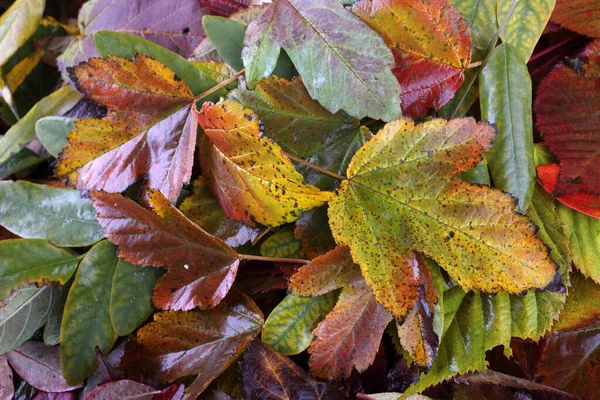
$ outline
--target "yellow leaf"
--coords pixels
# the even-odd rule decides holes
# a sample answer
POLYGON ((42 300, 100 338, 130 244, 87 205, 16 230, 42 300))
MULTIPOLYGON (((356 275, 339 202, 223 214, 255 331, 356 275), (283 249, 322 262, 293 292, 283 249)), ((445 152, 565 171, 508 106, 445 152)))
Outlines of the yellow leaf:
POLYGON ((44 54, 44 49, 38 48, 30 56, 23 59, 14 66, 7 74, 5 80, 11 92, 14 92, 22 84, 25 79, 31 72, 39 63, 44 54))

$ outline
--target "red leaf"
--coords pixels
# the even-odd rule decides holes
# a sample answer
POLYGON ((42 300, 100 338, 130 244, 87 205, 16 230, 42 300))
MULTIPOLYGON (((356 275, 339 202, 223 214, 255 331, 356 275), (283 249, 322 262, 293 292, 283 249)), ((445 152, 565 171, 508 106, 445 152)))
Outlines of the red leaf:
POLYGON ((187 396, 194 398, 203 391, 210 382, 231 365, 253 337, 257 335, 263 322, 263 316, 255 304, 246 295, 229 296, 215 308, 203 311, 195 310, 188 312, 162 312, 154 315, 154 321, 138 330, 137 338, 127 343, 121 366, 134 377, 151 377, 162 383, 169 383, 186 376, 197 376, 186 392, 187 396))
POLYGON ((557 0, 551 17, 551 21, 578 33, 596 38, 600 37, 600 9, 597 0, 557 0))
POLYGON ((544 139, 552 152, 560 160, 560 172, 553 194, 558 197, 579 192, 591 194, 600 194, 600 132, 600 39, 590 44, 573 63, 574 67, 560 64, 542 81, 539 87, 534 107, 537 125, 544 135, 544 139))
POLYGON ((280 400, 312 399, 317 400, 339 400, 347 398, 332 386, 318 381, 313 378, 288 358, 259 341, 255 340, 250 343, 247 350, 244 354, 244 360, 241 365, 243 386, 243 399, 280 400))
POLYGON ((251 0, 200 0, 200 6, 208 9, 211 14, 227 17, 236 12, 246 8, 251 4, 251 0))
POLYGON ((12 367, 21 378, 38 390, 48 392, 65 392, 74 390, 82 385, 72 386, 68 385, 65 378, 62 374, 60 364, 60 354, 58 346, 47 346, 40 342, 29 341, 7 354, 8 359, 12 367))
POLYGON ((93 192, 91 197, 98 214, 97 218, 108 240, 119 246, 119 256, 129 262, 144 266, 166 267, 169 271, 160 278, 155 287, 153 301, 158 308, 174 310, 189 310, 195 307, 207 308, 216 306, 225 296, 233 283, 239 263, 237 254, 221 240, 210 235, 184 217, 182 213, 170 204, 160 192, 150 189, 148 193, 148 202, 154 213, 145 209, 134 202, 120 195, 101 192, 93 192))
MULTIPOLYGON (((600 219, 600 195, 595 195, 583 193, 576 193, 574 194, 568 194, 557 197, 556 199, 567 206, 573 209, 592 217, 600 219)), ((537 171, 538 179, 545 190, 551 193, 555 192, 559 176, 560 168, 558 164, 549 164, 537 167, 537 171)))

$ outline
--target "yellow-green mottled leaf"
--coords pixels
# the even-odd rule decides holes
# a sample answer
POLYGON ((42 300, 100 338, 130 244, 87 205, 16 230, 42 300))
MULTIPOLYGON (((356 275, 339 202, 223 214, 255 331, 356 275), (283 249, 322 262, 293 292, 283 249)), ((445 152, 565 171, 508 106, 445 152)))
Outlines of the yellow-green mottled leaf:
POLYGON ((503 42, 514 46, 524 61, 528 61, 541 35, 549 20, 555 5, 555 0, 497 0, 497 20, 502 22, 514 3, 516 3, 500 36, 503 42))
POLYGON ((535 235, 536 228, 530 219, 516 212, 513 199, 500 191, 453 179, 456 175, 473 167, 480 162, 482 153, 489 149, 496 134, 488 123, 477 123, 471 118, 448 121, 437 119, 415 126, 412 121, 400 120, 389 123, 372 139, 356 153, 347 171, 348 180, 341 183, 338 195, 329 205, 330 225, 337 243, 349 245, 354 261, 360 265, 364 276, 379 301, 401 319, 412 307, 417 296, 418 278, 414 263, 410 263, 410 251, 415 250, 435 260, 465 289, 475 289, 494 293, 502 291, 519 294, 524 290, 546 287, 557 278, 556 267, 541 239, 535 235))
POLYGON ((45 4, 45 0, 16 0, 0 17, 0 50, 0 66, 2 66, 29 38, 36 30, 44 12, 45 4))
POLYGON ((102 241, 90 249, 80 264, 66 302, 61 327, 61 369, 69 385, 77 385, 87 378, 97 367, 95 347, 98 347, 103 354, 107 354, 114 344, 118 336, 113 329, 110 317, 110 310, 111 290, 114 276, 118 261, 116 253, 116 247, 107 241, 102 241))
POLYGON ((297 239, 295 237, 293 229, 287 227, 280 230, 269 237, 261 244, 260 251, 262 256, 280 258, 304 258, 304 254, 301 247, 301 242, 297 239))
POLYGON ((310 344, 313 338, 313 330, 317 325, 333 308, 336 302, 338 292, 331 292, 321 296, 313 297, 301 297, 290 294, 283 299, 271 313, 264 324, 262 335, 262 341, 285 355, 290 355, 297 354, 305 350, 310 344))

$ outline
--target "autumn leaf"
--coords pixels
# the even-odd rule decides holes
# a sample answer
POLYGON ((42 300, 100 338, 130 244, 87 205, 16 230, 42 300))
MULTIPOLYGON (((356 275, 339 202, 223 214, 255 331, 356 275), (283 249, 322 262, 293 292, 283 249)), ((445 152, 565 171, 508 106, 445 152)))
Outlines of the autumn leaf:
POLYGON ((196 136, 197 116, 192 93, 184 82, 177 78, 173 72, 159 62, 140 54, 135 57, 134 62, 112 56, 105 59, 92 59, 75 67, 70 73, 79 90, 86 93, 92 100, 114 112, 103 119, 83 119, 76 122, 76 128, 68 137, 69 143, 62 152, 54 173, 60 177, 67 177, 82 190, 102 190, 110 192, 121 192, 141 176, 147 176, 150 187, 160 190, 171 202, 175 202, 183 184, 190 180, 196 136))
POLYGON ((297 219, 301 212, 323 204, 331 198, 331 193, 321 191, 316 187, 306 184, 289 159, 283 155, 281 148, 271 140, 261 137, 260 123, 253 111, 233 101, 225 100, 215 104, 206 101, 199 113, 199 122, 204 132, 201 142, 201 163, 204 175, 221 205, 226 216, 253 226, 255 222, 270 226, 277 226, 297 219))
POLYGON ((197 310, 186 312, 163 312, 155 314, 154 321, 139 330, 135 339, 127 343, 121 365, 133 377, 149 377, 165 384, 184 377, 195 376, 194 381, 186 389, 187 397, 194 398, 199 395, 211 381, 229 366, 244 350, 252 338, 257 335, 263 322, 262 314, 255 304, 245 295, 229 296, 215 308, 203 311, 197 310))
POLYGON ((559 24, 568 29, 584 35, 597 38, 600 37, 600 9, 594 0, 557 0, 551 18, 551 22, 559 24))
POLYGON ((600 79, 600 41, 595 41, 588 45, 585 49, 574 61, 575 68, 561 64, 555 67, 550 74, 543 79, 538 89, 534 107, 537 117, 537 125, 544 136, 544 140, 552 152, 560 160, 560 173, 553 194, 559 196, 581 192, 592 194, 600 194, 600 176, 597 172, 600 168, 600 94, 596 88, 600 79))
POLYGON ((398 318, 406 316, 417 298, 418 271, 410 261, 410 249, 415 250, 435 260, 465 289, 477 289, 493 293, 501 290, 516 293, 535 288, 544 288, 556 279, 556 265, 549 256, 544 243, 535 235, 536 227, 528 218, 516 213, 513 198, 499 191, 453 179, 454 175, 472 168, 481 160, 481 154, 490 148, 496 133, 491 126, 467 118, 449 121, 433 120, 416 126, 409 120, 400 120, 389 123, 355 155, 347 171, 348 179, 341 184, 338 195, 329 205, 330 225, 337 242, 350 247, 354 261, 360 265, 366 280, 380 302, 398 318))
POLYGON ((208 234, 203 230, 184 217, 182 213, 170 204, 160 192, 150 189, 148 193, 148 205, 151 211, 120 195, 101 192, 93 192, 91 197, 98 214, 98 220, 103 229, 108 240, 119 246, 119 257, 136 265, 160 267, 166 267, 168 272, 159 279, 154 289, 153 302, 156 307, 169 310, 189 310, 195 307, 208 308, 216 306, 225 296, 233 283, 239 262, 237 254, 221 240, 208 234))
POLYGON ((285 50, 299 72, 310 95, 332 113, 343 110, 355 118, 370 117, 387 121, 400 117, 400 88, 390 70, 394 62, 391 53, 379 36, 335 0, 278 0, 264 9, 247 27, 242 54, 249 88, 254 88, 260 79, 270 76, 274 69, 281 49, 285 50))
POLYGON ((248 349, 244 354, 244 359, 241 365, 244 398, 271 400, 315 399, 322 400, 341 400, 347 398, 333 386, 316 380, 289 359, 261 342, 255 340, 249 343, 248 349))
POLYGON ((159 0, 134 0, 126 2, 116 2, 108 0, 92 0, 84 4, 79 14, 78 25, 82 34, 69 47, 58 60, 60 70, 65 71, 67 67, 73 66, 88 59, 99 55, 94 44, 94 33, 101 30, 108 30, 131 33, 158 44, 185 57, 189 56, 205 35, 201 23, 202 16, 209 13, 207 8, 201 8, 197 0, 177 0, 166 2, 159 0))
POLYGON ((399 82, 401 89, 402 109, 405 114, 417 119, 424 117, 431 108, 439 109, 451 99, 464 80, 464 72, 471 60, 471 37, 469 26, 460 13, 448 0, 437 0, 426 2, 419 0, 362 0, 353 6, 352 11, 383 37, 387 46, 391 49, 394 56, 395 64, 392 70, 399 82))
MULTIPOLYGON (((332 114, 311 98, 301 79, 295 78, 290 81, 272 75, 270 78, 261 80, 253 90, 239 88, 229 93, 228 99, 237 101, 247 108, 253 109, 264 126, 264 135, 278 144, 285 151, 308 162, 338 174, 344 174, 352 155, 371 137, 370 132, 340 113, 332 114)), ((337 182, 332 178, 302 164, 297 164, 296 168, 305 178, 307 182, 322 189, 331 189, 337 182)))

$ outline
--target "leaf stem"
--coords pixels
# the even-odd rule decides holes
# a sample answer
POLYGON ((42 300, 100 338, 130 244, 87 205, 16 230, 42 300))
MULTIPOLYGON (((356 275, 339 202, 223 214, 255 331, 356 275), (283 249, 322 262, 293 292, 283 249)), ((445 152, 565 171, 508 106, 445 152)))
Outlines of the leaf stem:
POLYGON ((224 86, 225 86, 230 83, 236 79, 245 72, 245 68, 236 73, 232 76, 223 81, 202 93, 197 96, 194 97, 194 101, 197 101, 211 94, 219 89, 224 86))
POLYGON ((473 63, 472 63, 467 66, 466 69, 469 69, 477 67, 481 65, 482 65, 483 61, 478 61, 473 63))
POLYGON ((283 150, 283 155, 284 155, 292 160, 307 166, 310 168, 339 180, 347 180, 348 178, 346 177, 325 169, 318 166, 293 155, 284 151, 283 150))
POLYGON ((252 260, 272 262, 296 263, 299 264, 307 264, 311 261, 304 259, 287 258, 267 257, 260 256, 241 254, 237 254, 241 260, 252 260))

